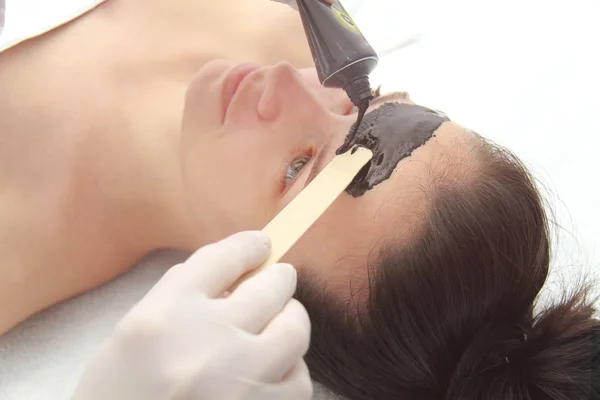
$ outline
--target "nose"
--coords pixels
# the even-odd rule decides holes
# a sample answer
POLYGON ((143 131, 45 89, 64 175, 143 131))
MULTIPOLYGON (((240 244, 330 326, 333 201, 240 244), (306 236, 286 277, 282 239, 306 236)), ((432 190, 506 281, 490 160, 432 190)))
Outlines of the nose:
POLYGON ((283 117, 291 119, 299 118, 304 119, 309 118, 313 120, 329 113, 328 107, 319 99, 318 95, 299 71, 290 64, 286 62, 282 62, 271 68, 267 74, 266 79, 265 89, 258 103, 258 113, 261 119, 269 121, 275 120, 283 117))

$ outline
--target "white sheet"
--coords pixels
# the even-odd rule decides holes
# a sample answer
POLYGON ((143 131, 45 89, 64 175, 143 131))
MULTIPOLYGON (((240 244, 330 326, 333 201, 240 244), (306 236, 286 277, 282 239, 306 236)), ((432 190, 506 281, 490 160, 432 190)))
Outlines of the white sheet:
POLYGON ((74 19, 87 12, 107 0, 0 0, 0 52, 26 40, 41 35, 74 19))
MULTIPOLYGON (((416 101, 445 111, 454 119, 516 151, 547 184, 560 226, 558 252, 551 281, 556 282, 559 277, 570 279, 582 271, 590 271, 599 278, 600 222, 600 200, 598 156, 600 94, 600 59, 595 57, 600 30, 593 21, 600 13, 600 4, 595 0, 579 0, 571 3, 509 0, 489 6, 475 0, 441 1, 370 0, 358 9, 357 22, 379 51, 420 33, 422 39, 415 45, 384 59, 372 79, 374 84, 384 83, 387 90, 408 90, 416 101)), ((0 339, 0 399, 64 399, 68 397, 87 359, 95 347, 125 311, 144 294, 169 266, 183 258, 182 254, 162 252, 146 260, 125 276, 103 287, 39 314, 0 339)), ((318 391, 316 398, 330 398, 318 391)), ((349 10, 357 10, 354 5, 347 2, 349 10)))

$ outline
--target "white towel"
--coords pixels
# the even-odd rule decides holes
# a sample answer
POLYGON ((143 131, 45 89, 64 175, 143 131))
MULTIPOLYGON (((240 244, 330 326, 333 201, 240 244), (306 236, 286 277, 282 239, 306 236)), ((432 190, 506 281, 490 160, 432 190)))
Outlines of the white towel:
POLYGON ((5 2, 4 0, 0 0, 0 38, 2 37, 2 33, 4 28, 5 22, 5 9, 6 7, 5 2))
MULTIPOLYGON (((61 400, 70 398, 87 362, 103 339, 109 335, 112 328, 135 303, 139 301, 171 266, 185 260, 186 253, 171 251, 162 251, 148 257, 126 274, 112 282, 76 298, 53 307, 31 318, 0 338, 0 400, 61 400)), ((337 398, 318 385, 315 391, 315 399, 326 400, 337 398)))
POLYGON ((107 0, 0 0, 0 52, 26 40, 40 35, 58 27, 84 14, 107 0))
POLYGON ((140 300, 170 266, 182 261, 185 257, 183 253, 169 252, 161 252, 150 257, 143 261, 131 271, 113 282, 66 302, 62 303, 35 316, 0 338, 0 400, 48 400, 69 399, 87 361, 101 341, 108 335, 115 324, 136 302, 140 300))

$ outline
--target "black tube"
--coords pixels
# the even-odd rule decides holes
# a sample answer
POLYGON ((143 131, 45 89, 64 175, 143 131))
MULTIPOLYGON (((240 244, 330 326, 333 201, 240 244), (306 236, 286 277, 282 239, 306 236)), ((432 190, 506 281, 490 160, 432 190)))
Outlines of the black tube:
POLYGON ((369 80, 369 75, 378 63, 378 57, 376 53, 364 37, 354 21, 338 0, 332 6, 321 0, 297 0, 298 6, 311 51, 321 84, 326 87, 344 89, 353 103, 358 107, 364 106, 365 102, 370 102, 373 98, 369 80))

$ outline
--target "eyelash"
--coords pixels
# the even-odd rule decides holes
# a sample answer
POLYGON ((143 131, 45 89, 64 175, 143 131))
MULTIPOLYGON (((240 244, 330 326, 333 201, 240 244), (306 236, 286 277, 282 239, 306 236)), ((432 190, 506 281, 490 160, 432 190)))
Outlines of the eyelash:
POLYGON ((312 153, 309 153, 295 158, 292 162, 288 167, 285 174, 284 179, 284 187, 287 187, 291 183, 307 164, 311 161, 313 156, 312 153))

